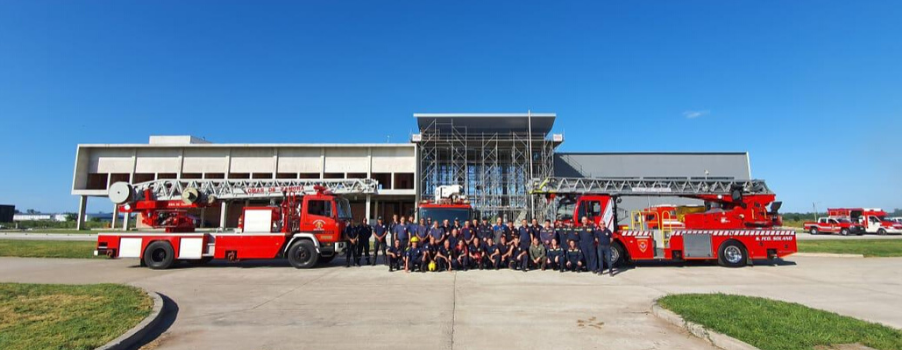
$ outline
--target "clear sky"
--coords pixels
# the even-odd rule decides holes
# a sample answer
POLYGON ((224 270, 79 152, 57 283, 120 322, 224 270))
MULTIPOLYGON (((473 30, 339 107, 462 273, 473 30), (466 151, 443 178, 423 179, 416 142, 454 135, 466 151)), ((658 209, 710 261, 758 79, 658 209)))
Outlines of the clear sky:
MULTIPOLYGON (((838 206, 902 207, 902 1, 507 1, 78 1, 0 0, 0 202, 45 211, 75 211, 78 200, 69 193, 77 143, 146 143, 150 134, 191 134, 224 143, 386 142, 404 142, 415 127, 413 112, 556 112, 556 131, 567 135, 561 151, 749 151, 754 177, 766 179, 790 212, 838 206)), ((88 209, 110 211, 111 203, 94 199, 88 209)))

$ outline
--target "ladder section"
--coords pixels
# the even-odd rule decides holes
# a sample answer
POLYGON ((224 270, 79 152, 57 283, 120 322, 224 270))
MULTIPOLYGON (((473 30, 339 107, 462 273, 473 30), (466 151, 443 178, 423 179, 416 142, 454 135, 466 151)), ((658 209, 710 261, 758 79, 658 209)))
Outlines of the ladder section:
POLYGON ((552 177, 539 180, 535 180, 530 183, 530 192, 534 194, 593 194, 617 196, 681 196, 704 195, 729 195, 735 190, 739 189, 744 194, 773 194, 763 180, 738 180, 730 178, 657 177, 619 178, 572 178, 552 177))
POLYGON ((143 197, 145 192, 149 190, 155 200, 162 201, 181 200, 188 201, 203 200, 211 203, 218 200, 277 198, 292 194, 306 194, 315 193, 318 186, 335 194, 375 194, 379 182, 373 179, 180 179, 162 179, 130 185, 126 183, 117 183, 110 187, 110 198, 115 202, 123 202, 131 198, 143 197))

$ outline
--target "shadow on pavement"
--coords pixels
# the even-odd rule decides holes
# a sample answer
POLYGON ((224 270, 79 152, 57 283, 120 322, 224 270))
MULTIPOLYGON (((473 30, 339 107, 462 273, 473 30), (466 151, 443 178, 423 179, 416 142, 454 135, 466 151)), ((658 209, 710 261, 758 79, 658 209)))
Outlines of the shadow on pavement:
POLYGON ((159 323, 143 338, 131 349, 140 349, 146 345, 151 344, 148 348, 154 349, 155 347, 152 343, 156 340, 160 338, 171 326, 175 321, 178 315, 179 307, 172 299, 162 293, 158 293, 163 300, 163 316, 159 323))

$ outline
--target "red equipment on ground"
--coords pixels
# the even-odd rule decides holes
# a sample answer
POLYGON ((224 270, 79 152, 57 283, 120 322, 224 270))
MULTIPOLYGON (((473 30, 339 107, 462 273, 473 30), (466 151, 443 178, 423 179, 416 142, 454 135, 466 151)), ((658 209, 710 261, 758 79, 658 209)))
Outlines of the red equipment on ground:
POLYGON ((722 265, 734 267, 748 264, 754 259, 773 259, 797 252, 795 232, 791 230, 781 230, 782 220, 778 213, 782 202, 775 202, 775 196, 762 180, 752 180, 677 178, 549 178, 532 185, 532 193, 545 195, 549 200, 557 199, 557 224, 572 224, 584 216, 596 223, 603 222, 614 231, 612 250, 615 264, 631 261, 654 260, 718 260, 722 265), (617 204, 621 196, 672 196, 704 200, 706 211, 685 214, 682 219, 683 229, 663 224, 662 217, 653 218, 654 226, 638 211, 631 214, 631 226, 625 230, 617 227, 617 204))
MULTIPOLYGON (((202 263, 215 259, 238 260, 285 258, 295 268, 307 268, 331 261, 343 248, 343 232, 352 215, 348 201, 337 193, 375 193, 376 181, 366 179, 328 180, 278 180, 159 180, 132 185, 119 182, 110 187, 110 198, 119 205, 119 211, 127 213, 138 212, 143 223, 154 228, 155 232, 123 232, 99 233, 96 254, 117 257, 141 258, 141 264, 154 269, 164 269, 179 261, 202 263), (270 206, 243 208, 241 228, 230 232, 195 232, 195 222, 187 213, 187 209, 210 207, 231 200, 246 200, 251 199, 270 199, 270 206)), ((221 210, 228 210, 224 204, 221 210)))

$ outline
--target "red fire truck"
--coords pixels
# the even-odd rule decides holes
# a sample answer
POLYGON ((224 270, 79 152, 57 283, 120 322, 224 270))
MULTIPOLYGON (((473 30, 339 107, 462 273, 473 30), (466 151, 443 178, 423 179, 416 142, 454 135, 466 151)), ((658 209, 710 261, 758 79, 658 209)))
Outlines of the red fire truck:
POLYGON ((463 188, 459 185, 449 185, 447 186, 437 186, 435 193, 435 200, 425 200, 418 205, 418 218, 423 219, 430 218, 434 221, 442 222, 443 220, 447 220, 452 223, 456 219, 462 222, 474 218, 472 207, 466 197, 461 194, 463 188))
POLYGON ((887 213, 883 210, 879 208, 832 208, 828 210, 828 216, 847 219, 854 223, 859 223, 863 228, 865 232, 881 235, 890 234, 902 234, 902 224, 894 221, 887 218, 887 213))
POLYGON ((204 263, 214 259, 224 259, 230 261, 285 258, 295 268, 308 268, 331 261, 343 249, 343 232, 351 216, 349 202, 338 194, 375 193, 376 181, 368 179, 324 180, 173 180, 152 181, 133 185, 121 182, 112 185, 108 196, 118 205, 119 212, 138 213, 143 224, 154 228, 154 232, 115 232, 98 234, 96 255, 106 255, 111 258, 140 258, 141 265, 154 269, 165 269, 178 262, 204 263), (270 199, 271 205, 243 208, 240 228, 233 231, 221 232, 196 232, 194 223, 186 210, 220 205, 226 214, 228 200, 270 199))
POLYGON ((775 196, 762 180, 705 179, 687 178, 547 178, 532 185, 531 192, 557 202, 557 222, 564 225, 572 223, 584 216, 597 223, 605 222, 608 227, 616 229, 613 239, 613 259, 616 264, 632 261, 659 260, 717 260, 722 266, 737 267, 752 263, 752 259, 773 259, 797 252, 795 231, 777 229, 783 224, 778 212, 782 202, 775 202, 775 196), (682 221, 686 228, 672 229, 662 224, 660 229, 649 229, 647 223, 640 221, 628 229, 617 228, 617 206, 622 196, 675 196, 703 200, 706 211, 685 214, 682 221))
POLYGON ((685 215, 691 213, 701 212, 705 210, 704 206, 698 205, 684 205, 662 204, 649 207, 642 210, 636 216, 632 216, 631 219, 634 222, 643 222, 647 224, 648 229, 670 229, 672 230, 685 228, 684 219, 685 215))

